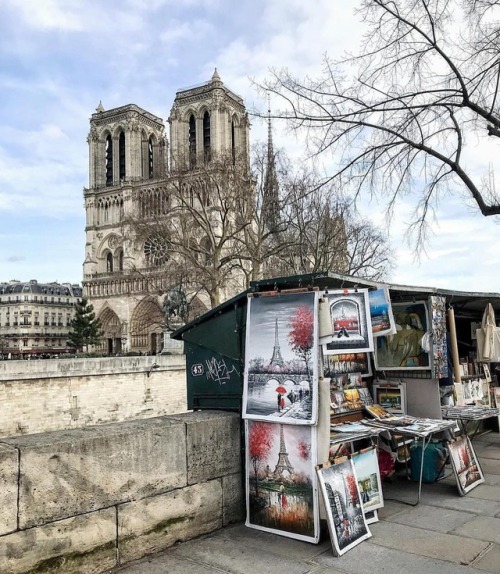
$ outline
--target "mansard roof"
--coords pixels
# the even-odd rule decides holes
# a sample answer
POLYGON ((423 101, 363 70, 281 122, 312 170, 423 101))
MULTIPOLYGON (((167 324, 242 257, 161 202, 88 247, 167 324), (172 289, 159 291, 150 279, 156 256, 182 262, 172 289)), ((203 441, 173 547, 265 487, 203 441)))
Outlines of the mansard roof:
POLYGON ((38 283, 35 279, 27 282, 15 281, 11 281, 7 283, 0 282, 0 294, 12 294, 29 293, 45 295, 52 295, 82 298, 82 287, 77 284, 70 284, 68 283, 60 284, 56 282, 48 283, 38 283))

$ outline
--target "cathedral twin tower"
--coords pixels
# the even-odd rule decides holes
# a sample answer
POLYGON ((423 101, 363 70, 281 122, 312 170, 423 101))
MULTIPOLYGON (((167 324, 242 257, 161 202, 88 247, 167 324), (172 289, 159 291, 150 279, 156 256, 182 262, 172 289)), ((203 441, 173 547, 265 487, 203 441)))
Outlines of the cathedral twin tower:
POLYGON ((126 222, 141 216, 140 204, 156 205, 156 214, 167 217, 172 176, 181 173, 195 173, 198 166, 205 164, 213 157, 228 154, 249 159, 249 123, 243 100, 224 85, 216 70, 210 81, 194 87, 177 91, 169 117, 170 137, 167 143, 162 119, 133 104, 107 110, 100 104, 90 119, 89 148, 89 187, 84 189, 86 217, 86 239, 83 288, 103 326, 105 351, 113 354, 128 351, 157 352, 161 348, 163 321, 160 296, 162 284, 169 285, 169 279, 159 267, 165 256, 165 246, 153 238, 147 238, 138 244, 127 230, 126 222))

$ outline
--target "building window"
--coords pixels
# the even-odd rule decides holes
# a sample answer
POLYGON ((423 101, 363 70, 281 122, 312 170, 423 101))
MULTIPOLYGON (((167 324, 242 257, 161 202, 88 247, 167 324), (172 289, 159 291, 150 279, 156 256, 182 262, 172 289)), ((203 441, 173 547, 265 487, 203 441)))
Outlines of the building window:
POLYGON ((118 254, 118 269, 119 271, 123 271, 124 259, 123 250, 120 250, 118 254))
POLYGON ((154 165, 153 146, 153 142, 151 136, 148 140, 148 171, 149 179, 153 179, 154 169, 154 165))
POLYGON ((108 253, 106 259, 106 266, 108 274, 113 272, 113 258, 112 253, 108 253))
POLYGON ((147 239, 144 245, 144 252, 147 265, 152 266, 158 266, 167 262, 169 258, 169 241, 162 237, 152 237, 147 239))
POLYGON ((28 346, 28 339, 23 339, 23 346, 26 347, 28 346))
POLYGON ((210 162, 210 114, 206 110, 203 117, 203 139, 204 159, 205 163, 210 162))
POLYGON ((192 168, 196 166, 196 121, 194 115, 192 114, 189 120, 189 163, 192 168))
POLYGON ((119 134, 119 180, 126 178, 125 161, 125 135, 123 131, 119 134))
POLYGON ((236 159, 236 155, 235 134, 235 130, 234 119, 231 123, 231 150, 233 165, 235 164, 236 159))
POLYGON ((111 135, 108 135, 106 139, 105 167, 106 169, 106 185, 111 186, 113 182, 113 144, 112 140, 111 135))

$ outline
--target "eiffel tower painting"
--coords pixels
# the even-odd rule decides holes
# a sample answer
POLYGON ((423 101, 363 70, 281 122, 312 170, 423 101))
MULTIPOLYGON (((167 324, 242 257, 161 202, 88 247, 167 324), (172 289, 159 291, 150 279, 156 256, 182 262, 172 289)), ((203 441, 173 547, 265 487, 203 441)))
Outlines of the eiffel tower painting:
POLYGON ((284 366, 284 361, 281 354, 279 342, 278 331, 278 320, 276 317, 275 326, 275 340, 272 357, 269 365, 276 365, 281 367, 284 366))
POLYGON ((282 477, 284 472, 288 472, 291 476, 294 472, 294 470, 289 460, 284 438, 283 425, 280 425, 280 450, 278 456, 278 460, 274 471, 274 475, 277 476, 282 477))

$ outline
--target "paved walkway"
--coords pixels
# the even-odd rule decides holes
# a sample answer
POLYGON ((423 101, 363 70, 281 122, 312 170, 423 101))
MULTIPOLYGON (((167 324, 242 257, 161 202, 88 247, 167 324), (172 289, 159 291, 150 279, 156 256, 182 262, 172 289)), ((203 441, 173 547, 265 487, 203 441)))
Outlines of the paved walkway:
POLYGON ((454 477, 449 477, 437 483, 423 485, 421 504, 415 507, 404 504, 400 500, 415 501, 417 484, 402 480, 384 486, 385 508, 379 511, 379 522, 370 526, 373 536, 339 558, 333 557, 328 534, 323 535, 319 546, 247 528, 241 524, 225 528, 208 536, 180 544, 164 552, 113 570, 117 574, 214 574, 219 573, 244 574, 363 574, 367 572, 441 574, 500 572, 500 434, 489 433, 473 440, 486 480, 464 497, 459 496, 454 477))

